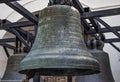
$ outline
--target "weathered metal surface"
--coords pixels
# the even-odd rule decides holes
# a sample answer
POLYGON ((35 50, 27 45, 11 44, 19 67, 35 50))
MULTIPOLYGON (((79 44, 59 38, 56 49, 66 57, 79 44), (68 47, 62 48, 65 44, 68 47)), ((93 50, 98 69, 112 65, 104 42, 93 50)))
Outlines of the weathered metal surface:
POLYGON ((2 81, 0 81, 1 82, 20 82, 26 77, 23 75, 18 73, 18 68, 20 61, 26 56, 24 55, 17 55, 15 56, 11 56, 9 57, 7 67, 4 75, 2 79, 2 81))
POLYGON ((90 50, 90 51, 97 60, 99 61, 101 69, 101 73, 92 75, 83 76, 79 76, 76 78, 76 82, 115 82, 113 77, 112 74, 110 66, 108 54, 105 52, 101 50, 95 50, 97 49, 93 50, 90 50))
POLYGON ((52 76, 66 75, 83 75, 97 73, 99 72, 99 65, 96 59, 95 60, 89 52, 88 52, 83 39, 82 35, 80 19, 80 15, 78 11, 74 8, 69 6, 62 5, 55 5, 46 8, 41 11, 40 12, 40 17, 38 30, 36 38, 32 48, 30 52, 21 63, 19 72, 25 74, 27 74, 31 72, 39 72, 41 76, 42 75, 48 75, 52 76))

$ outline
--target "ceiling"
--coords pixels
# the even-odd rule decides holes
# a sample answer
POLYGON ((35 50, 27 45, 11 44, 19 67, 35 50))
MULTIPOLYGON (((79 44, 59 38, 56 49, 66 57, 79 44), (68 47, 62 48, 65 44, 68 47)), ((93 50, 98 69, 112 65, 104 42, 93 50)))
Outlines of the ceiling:
POLYGON ((98 9, 101 8, 99 9, 103 8, 101 9, 106 8, 119 7, 120 7, 120 0, 78 0, 80 1, 93 9, 98 9))
MULTIPOLYGON (((120 7, 120 0, 79 0, 84 6, 88 6, 93 10, 103 9, 116 7, 120 7)), ((29 10, 30 10, 31 6, 30 8, 29 5, 34 7, 36 7, 38 5, 40 9, 46 7, 49 0, 43 0, 45 1, 41 0, 21 0, 17 2, 19 2, 19 3, 29 10), (32 2, 33 3, 37 1, 39 3, 35 5, 33 4, 32 6, 32 2)), ((17 13, 15 12, 14 11, 14 10, 10 8, 6 5, 3 3, 4 4, 0 4, 0 11, 3 11, 1 12, 0 13, 0 19, 5 19, 9 18, 9 15, 10 17, 13 13, 17 13)))

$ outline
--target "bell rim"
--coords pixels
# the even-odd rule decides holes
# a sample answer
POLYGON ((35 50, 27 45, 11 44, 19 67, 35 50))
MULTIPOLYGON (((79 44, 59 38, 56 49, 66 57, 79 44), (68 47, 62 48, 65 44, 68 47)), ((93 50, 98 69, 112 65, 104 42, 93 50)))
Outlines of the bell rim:
MULTIPOLYGON (((72 72, 76 71, 76 73, 74 74, 74 73, 70 75, 74 75, 78 76, 79 75, 86 75, 98 73, 100 72, 100 69, 99 64, 97 60, 92 58, 92 56, 88 57, 80 56, 66 56, 68 55, 61 56, 57 57, 59 56, 46 56, 48 55, 44 56, 46 55, 37 57, 37 60, 36 58, 28 59, 28 57, 26 61, 26 59, 20 63, 19 72, 19 73, 26 74, 27 71, 36 71, 36 70, 40 72, 47 72, 47 70, 55 72, 53 73, 58 76, 67 75, 67 74, 57 74, 58 73, 53 70, 58 69, 57 71, 59 70, 61 73, 62 71, 65 72, 62 70, 68 70, 72 72), (83 72, 79 70, 84 70, 84 73, 82 74, 80 73, 83 72), (80 71, 79 73, 81 74, 77 74, 78 71, 80 71), (85 73, 85 71, 86 71, 88 72, 85 73), (44 70, 44 71, 41 70, 45 69, 44 70)), ((51 74, 40 74, 43 75, 53 75, 51 74)), ((68 72, 68 76, 69 74, 68 72)))
POLYGON ((20 70, 18 72, 22 74, 26 74, 26 72, 28 72, 28 71, 35 71, 35 72, 39 72, 40 73, 40 75, 43 75, 43 76, 67 76, 67 75, 72 75, 72 76, 79 76, 79 75, 91 75, 91 74, 97 74, 97 73, 100 73, 100 69, 99 66, 88 65, 88 66, 87 65, 86 66, 81 66, 79 67, 79 66, 76 66, 76 67, 75 66, 49 66, 49 67, 43 67, 43 68, 34 68, 34 69, 31 69, 30 68, 27 70, 27 69, 20 70), (45 71, 48 74, 42 73, 42 71, 45 71), (58 71, 61 72, 62 74, 57 73, 56 71, 58 71), (84 72, 82 74, 81 70, 86 72, 84 72), (48 73, 48 69, 50 72, 48 73), (69 71, 66 71, 66 70, 69 70, 69 71), (65 70, 66 72, 64 72, 65 70), (52 75, 51 73, 53 73, 52 75), (71 72, 68 72, 71 71, 71 72), (72 73, 72 74, 69 74, 72 73), (54 71, 52 72, 52 71, 54 71), (75 72, 73 73, 73 72, 75 72), (86 68, 86 69, 85 69, 86 68), (79 72, 80 71, 80 72, 79 72))

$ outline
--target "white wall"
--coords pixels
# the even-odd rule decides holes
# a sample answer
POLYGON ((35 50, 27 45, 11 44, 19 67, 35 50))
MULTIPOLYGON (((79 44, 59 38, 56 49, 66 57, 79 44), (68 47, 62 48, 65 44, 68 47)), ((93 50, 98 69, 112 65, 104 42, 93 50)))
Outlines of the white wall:
POLYGON ((6 56, 4 51, 2 47, 0 47, 0 80, 3 75, 4 74, 7 63, 7 56, 6 56))

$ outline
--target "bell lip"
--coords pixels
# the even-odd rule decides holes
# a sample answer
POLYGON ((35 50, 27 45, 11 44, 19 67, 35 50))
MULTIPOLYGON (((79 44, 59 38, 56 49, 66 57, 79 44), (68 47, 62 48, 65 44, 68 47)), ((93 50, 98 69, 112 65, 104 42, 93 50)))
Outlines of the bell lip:
POLYGON ((94 59, 91 57, 86 57, 82 56, 78 57, 80 56, 77 57, 78 60, 76 60, 76 57, 73 56, 69 56, 69 58, 65 56, 64 57, 67 59, 63 60, 63 56, 61 59, 61 57, 52 56, 53 57, 48 56, 48 59, 47 59, 47 55, 45 58, 38 58, 37 60, 33 58, 31 59, 33 60, 26 60, 21 62, 19 68, 19 73, 23 74, 27 74, 25 73, 32 71, 32 72, 36 71, 40 73, 40 75, 44 75, 47 76, 45 75, 50 76, 48 75, 53 76, 62 76, 66 75, 64 76, 69 75, 75 76, 84 75, 88 75, 98 73, 100 72, 100 68, 99 63, 96 59, 94 59), (49 60, 50 61, 45 62, 47 63, 41 64, 44 60, 47 60, 45 59, 49 60), (73 61, 75 61, 71 63, 69 60, 73 61), (44 74, 47 72, 48 72, 48 74, 44 74), (60 74, 57 72, 61 72, 60 74), (39 61, 39 62, 37 61, 38 59, 39 61), (59 62, 62 61, 64 62, 59 62), (72 72, 74 73, 69 73, 72 72), (86 60, 87 58, 87 62, 86 60), (56 60, 58 61, 55 61, 56 60), (36 61, 38 62, 35 62, 36 61), (75 63, 76 62, 78 63, 75 63), (55 64, 56 63, 58 64, 55 64), (68 73, 65 73, 66 72, 68 73), (51 74, 52 73, 54 74, 51 74))
POLYGON ((56 67, 50 66, 46 68, 42 68, 30 69, 30 68, 27 70, 19 70, 18 72, 22 74, 26 74, 28 72, 36 72, 40 74, 40 75, 47 76, 69 76, 67 75, 75 76, 84 75, 88 75, 100 73, 100 67, 98 66, 89 66, 75 67, 77 68, 73 67, 75 68, 68 66, 70 67, 66 66, 68 67, 62 66, 59 67, 59 66, 56 67), (87 69, 88 68, 90 69, 87 69), (58 73, 59 72, 61 73, 58 73))

